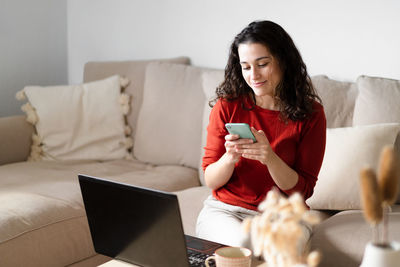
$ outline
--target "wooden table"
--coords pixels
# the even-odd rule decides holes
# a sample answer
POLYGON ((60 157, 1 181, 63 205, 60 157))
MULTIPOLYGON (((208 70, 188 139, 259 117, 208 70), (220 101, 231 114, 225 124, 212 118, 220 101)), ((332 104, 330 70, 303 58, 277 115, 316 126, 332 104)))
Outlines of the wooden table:
MULTIPOLYGON (((124 262, 119 260, 114 259, 112 260, 107 262, 98 266, 102 267, 139 267, 139 266, 124 262)), ((252 267, 261 267, 263 266, 263 262, 258 260, 252 259, 252 267)))

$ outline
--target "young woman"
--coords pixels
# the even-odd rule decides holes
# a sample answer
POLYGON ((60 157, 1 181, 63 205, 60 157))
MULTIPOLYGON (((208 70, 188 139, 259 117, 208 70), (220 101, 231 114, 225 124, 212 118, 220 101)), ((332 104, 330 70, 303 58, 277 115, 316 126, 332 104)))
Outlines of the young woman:
POLYGON ((326 120, 321 102, 314 89, 302 58, 291 38, 282 27, 270 21, 257 21, 251 23, 235 37, 230 49, 230 53, 225 72, 225 79, 216 91, 217 97, 210 115, 203 167, 206 185, 213 190, 212 195, 204 202, 204 206, 198 218, 196 230, 199 237, 234 246, 246 246, 246 239, 241 230, 241 222, 245 217, 257 214, 257 207, 265 197, 267 192, 275 187, 288 196, 294 192, 300 192, 306 200, 312 194, 322 162, 325 148, 326 120), (225 127, 225 123, 246 123, 251 126, 251 130, 257 141, 253 143, 252 139, 239 139, 238 135, 230 135, 225 127))

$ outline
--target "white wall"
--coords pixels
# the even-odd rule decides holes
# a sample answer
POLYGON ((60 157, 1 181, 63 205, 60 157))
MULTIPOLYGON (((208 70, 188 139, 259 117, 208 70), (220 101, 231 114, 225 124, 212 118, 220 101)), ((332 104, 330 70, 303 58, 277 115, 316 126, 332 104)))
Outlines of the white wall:
POLYGON ((230 43, 235 35, 250 22, 257 19, 266 19, 275 21, 285 28, 292 37, 300 50, 311 74, 326 74, 332 78, 354 81, 360 74, 400 79, 400 1, 393 0, 245 0, 74 0, 68 0, 68 40, 69 62, 69 82, 78 83, 82 81, 83 66, 85 62, 95 60, 121 60, 159 58, 185 55, 190 57, 193 65, 217 68, 224 68, 230 43))
POLYGON ((84 62, 95 60, 119 60, 161 58, 185 55, 190 57, 193 65, 224 69, 227 57, 228 48, 234 36, 251 21, 258 19, 269 19, 281 24, 291 35, 298 46, 309 69, 311 75, 324 73, 335 79, 354 81, 361 74, 400 79, 400 1, 393 0, 236 0, 45 0, 0 0, 0 116, 20 114, 20 103, 14 99, 15 93, 27 85, 49 85, 81 82, 84 62))
POLYGON ((33 1, 29 0, 0 0, 0 117, 19 114, 22 113, 20 109, 21 104, 15 98, 16 92, 22 89, 27 85, 46 85, 67 83, 68 79, 67 70, 67 15, 66 13, 67 9, 66 0, 37 0, 33 1))

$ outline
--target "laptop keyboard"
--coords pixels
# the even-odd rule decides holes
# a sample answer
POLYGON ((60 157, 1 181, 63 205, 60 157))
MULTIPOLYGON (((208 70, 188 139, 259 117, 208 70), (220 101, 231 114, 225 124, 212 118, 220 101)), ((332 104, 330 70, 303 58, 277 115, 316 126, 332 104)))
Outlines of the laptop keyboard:
MULTIPOLYGON (((205 263, 204 263, 207 257, 212 256, 207 254, 197 252, 192 250, 188 250, 188 259, 191 267, 205 267, 205 263)), ((210 260, 209 263, 210 266, 215 267, 215 262, 214 260, 210 260)))

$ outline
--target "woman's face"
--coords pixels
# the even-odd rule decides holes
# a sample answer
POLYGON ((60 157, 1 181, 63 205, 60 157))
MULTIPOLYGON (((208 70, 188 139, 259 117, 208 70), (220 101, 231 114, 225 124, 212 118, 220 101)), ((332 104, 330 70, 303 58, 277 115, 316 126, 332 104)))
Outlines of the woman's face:
POLYGON ((265 45, 258 43, 244 43, 239 45, 238 50, 239 57, 242 70, 242 74, 247 84, 251 87, 255 94, 256 98, 266 96, 274 97, 275 89, 280 82, 282 77, 282 73, 278 63, 277 59, 273 57, 265 45))

